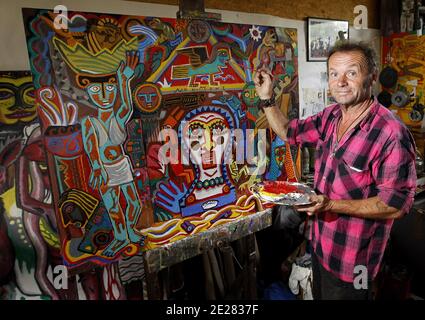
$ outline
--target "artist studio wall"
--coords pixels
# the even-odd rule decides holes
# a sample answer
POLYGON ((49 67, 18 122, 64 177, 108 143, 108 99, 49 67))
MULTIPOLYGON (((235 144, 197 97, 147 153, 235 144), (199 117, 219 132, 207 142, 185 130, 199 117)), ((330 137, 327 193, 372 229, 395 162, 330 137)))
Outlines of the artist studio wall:
MULTIPOLYGON (((354 18, 352 14, 354 6, 362 5, 368 7, 368 22, 370 28, 379 28, 379 16, 378 16, 380 0, 346 0, 342 1, 322 0, 285 1, 277 0, 259 0, 255 1, 237 0, 230 1, 216 0, 204 0, 205 7, 210 9, 210 11, 219 10, 227 10, 248 13, 266 14, 286 18, 298 20, 303 20, 309 16, 331 19, 335 19, 348 20, 350 24, 353 24, 354 18)), ((145 2, 161 4, 177 5, 179 0, 128 0, 136 2, 145 2)))

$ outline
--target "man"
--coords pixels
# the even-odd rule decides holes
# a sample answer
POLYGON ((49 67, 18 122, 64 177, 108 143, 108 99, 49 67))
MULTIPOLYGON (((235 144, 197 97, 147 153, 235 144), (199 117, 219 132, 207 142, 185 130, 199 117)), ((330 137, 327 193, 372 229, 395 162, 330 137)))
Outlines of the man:
POLYGON ((391 112, 380 104, 372 95, 372 85, 378 76, 372 50, 361 44, 345 43, 331 49, 328 59, 329 88, 337 103, 329 106, 323 111, 304 120, 288 120, 274 103, 272 76, 268 69, 257 70, 254 79, 257 93, 270 125, 275 132, 288 143, 316 148, 315 159, 314 188, 318 195, 312 198, 312 204, 297 210, 306 212, 313 217, 311 236, 313 271, 313 293, 315 299, 371 299, 370 283, 377 275, 394 219, 400 218, 409 211, 413 203, 416 182, 414 141, 409 131, 391 112), (363 278, 367 272, 367 283, 358 280, 363 278))

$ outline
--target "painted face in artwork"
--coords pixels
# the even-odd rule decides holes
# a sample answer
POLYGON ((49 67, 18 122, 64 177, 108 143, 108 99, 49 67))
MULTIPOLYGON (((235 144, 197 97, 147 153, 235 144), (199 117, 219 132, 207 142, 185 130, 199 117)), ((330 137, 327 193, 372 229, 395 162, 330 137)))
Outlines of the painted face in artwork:
POLYGON ((242 98, 245 103, 248 107, 251 107, 256 106, 259 100, 259 98, 256 92, 254 83, 248 83, 244 88, 242 92, 242 98))
POLYGON ((34 87, 32 83, 32 76, 27 76, 16 78, 5 76, 0 76, 0 124, 12 125, 18 122, 25 123, 30 122, 36 118, 35 95, 34 87))
POLYGON ((136 89, 134 95, 134 100, 135 104, 141 111, 146 112, 152 112, 156 110, 160 106, 161 102, 161 94, 159 89, 155 85, 149 84, 144 84, 136 89))
POLYGON ((267 30, 264 36, 263 42, 266 46, 273 47, 274 45, 277 41, 277 37, 276 32, 272 29, 268 30, 267 30))
POLYGON ((95 43, 93 44, 105 48, 112 49, 122 38, 118 21, 114 19, 109 17, 105 17, 100 19, 97 23, 97 25, 93 26, 91 31, 96 39, 91 41, 95 43))
POLYGON ((101 109, 107 109, 113 106, 116 99, 117 93, 117 85, 112 83, 92 83, 86 89, 89 96, 91 102, 101 109))
POLYGON ((186 135, 184 135, 185 143, 190 148, 190 156, 191 160, 205 170, 215 168, 223 162, 224 158, 224 153, 230 140, 230 133, 229 126, 225 118, 218 114, 211 112, 207 112, 198 115, 191 119, 187 125, 186 135))
POLYGON ((221 66, 225 66, 227 61, 230 59, 228 51, 224 49, 219 49, 218 52, 218 57, 219 65, 221 66))

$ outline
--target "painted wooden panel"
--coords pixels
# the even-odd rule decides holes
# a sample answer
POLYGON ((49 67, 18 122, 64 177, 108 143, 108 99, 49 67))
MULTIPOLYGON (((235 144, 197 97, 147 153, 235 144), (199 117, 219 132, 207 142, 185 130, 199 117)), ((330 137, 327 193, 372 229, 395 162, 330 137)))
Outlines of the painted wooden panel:
POLYGON ((40 125, 36 116, 35 92, 30 71, 1 71, 0 76, 0 300, 53 300, 68 299, 72 300, 125 299, 142 299, 142 281, 144 277, 144 262, 140 254, 101 267, 91 268, 88 264, 75 276, 71 276, 63 264, 58 226, 53 204, 47 161, 40 125))
POLYGON ((104 264, 170 243, 263 210, 263 205, 248 191, 251 184, 266 179, 297 180, 294 168, 298 154, 296 149, 287 148, 269 130, 264 114, 256 105, 258 101, 252 79, 253 70, 267 66, 274 74, 275 92, 282 110, 292 118, 298 117, 298 54, 296 29, 152 17, 70 12, 61 21, 52 11, 24 9, 29 54, 36 92, 37 108, 46 155, 52 191, 52 202, 57 220, 62 254, 66 265, 76 270, 85 269, 88 263, 104 264))

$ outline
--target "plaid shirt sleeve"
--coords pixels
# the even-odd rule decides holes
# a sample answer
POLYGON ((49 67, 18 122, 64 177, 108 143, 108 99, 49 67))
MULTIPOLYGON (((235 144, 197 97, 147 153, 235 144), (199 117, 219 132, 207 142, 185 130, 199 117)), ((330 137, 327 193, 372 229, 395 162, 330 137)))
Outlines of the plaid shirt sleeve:
POLYGON ((372 168, 372 173, 375 178, 376 184, 378 191, 378 197, 389 206, 401 210, 404 215, 409 212, 413 204, 416 187, 415 149, 414 141, 410 133, 406 128, 400 136, 389 140, 383 152, 372 168))
POLYGON ((294 119, 289 122, 288 129, 286 134, 288 143, 294 145, 300 145, 304 147, 315 147, 321 135, 321 132, 323 111, 315 115, 307 118, 303 120, 298 119, 294 119))

